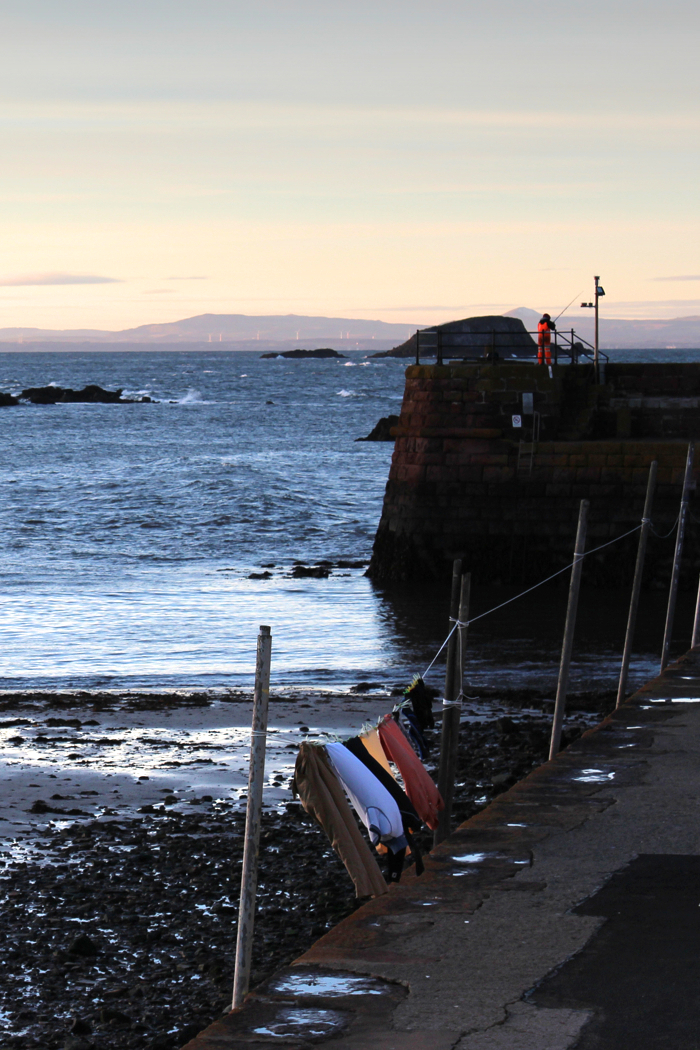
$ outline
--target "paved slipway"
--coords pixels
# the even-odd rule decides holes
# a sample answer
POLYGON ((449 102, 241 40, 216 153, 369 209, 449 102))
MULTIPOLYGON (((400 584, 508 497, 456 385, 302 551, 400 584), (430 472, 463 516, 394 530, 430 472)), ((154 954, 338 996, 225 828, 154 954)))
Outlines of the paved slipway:
POLYGON ((682 1050, 700 1048, 700 822, 700 650, 692 650, 599 725, 459 827, 429 858, 422 878, 406 876, 390 893, 363 906, 317 941, 310 950, 250 995, 242 1009, 213 1024, 187 1045, 187 1050, 233 1050, 239 1048, 299 1050, 323 1044, 335 1050, 682 1050))

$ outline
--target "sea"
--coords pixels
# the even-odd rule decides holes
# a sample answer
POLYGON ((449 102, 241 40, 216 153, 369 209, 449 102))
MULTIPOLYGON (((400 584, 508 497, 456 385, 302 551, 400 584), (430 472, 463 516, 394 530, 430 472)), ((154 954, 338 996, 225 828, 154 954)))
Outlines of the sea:
MULTIPOLYGON (((273 637, 272 690, 344 691, 359 686, 385 692, 403 687, 429 667, 448 632, 448 592, 444 583, 378 587, 364 575, 380 514, 393 448, 392 442, 362 442, 380 417, 400 411, 406 362, 348 351, 343 359, 262 359, 258 352, 130 349, 88 351, 79 347, 57 351, 0 353, 0 390, 13 393, 51 383, 76 389, 93 382, 133 398, 148 396, 152 403, 28 405, 0 409, 2 452, 0 459, 0 690, 114 690, 247 689, 252 685, 258 625, 269 624, 273 637), (301 579, 294 567, 327 564, 329 576, 301 579)), ((474 689, 555 688, 567 592, 565 580, 522 597, 472 624, 468 638, 467 685, 474 689)), ((618 673, 629 593, 583 592, 571 676, 572 689, 613 688, 618 673)), ((630 683, 643 682, 657 672, 666 595, 644 595, 630 683)), ((475 587, 471 612, 476 615, 516 596, 518 589, 475 587)), ((683 652, 688 645, 694 597, 682 595, 673 650, 683 652)), ((444 674, 443 656, 436 659, 428 678, 439 690, 444 674)))

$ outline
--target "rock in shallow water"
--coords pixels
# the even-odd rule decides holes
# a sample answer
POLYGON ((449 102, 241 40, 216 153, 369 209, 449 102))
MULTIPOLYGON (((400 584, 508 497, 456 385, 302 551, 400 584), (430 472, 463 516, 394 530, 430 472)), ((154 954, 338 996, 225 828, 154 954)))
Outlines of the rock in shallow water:
POLYGON ((117 403, 151 403, 152 399, 146 396, 138 399, 122 398, 122 390, 110 391, 103 388, 96 384, 88 384, 81 390, 75 390, 52 385, 35 388, 28 388, 22 391, 20 399, 38 405, 50 405, 62 403, 104 403, 108 404, 117 403))
POLYGON ((370 434, 363 438, 357 438, 356 441, 394 441, 395 439, 391 432, 393 428, 398 426, 399 422, 399 416, 394 414, 381 418, 370 433, 370 434))
POLYGON ((265 353, 260 355, 261 359, 275 359, 280 357, 290 359, 297 359, 312 358, 316 359, 343 358, 346 356, 330 348, 320 348, 315 350, 297 349, 286 351, 265 353))

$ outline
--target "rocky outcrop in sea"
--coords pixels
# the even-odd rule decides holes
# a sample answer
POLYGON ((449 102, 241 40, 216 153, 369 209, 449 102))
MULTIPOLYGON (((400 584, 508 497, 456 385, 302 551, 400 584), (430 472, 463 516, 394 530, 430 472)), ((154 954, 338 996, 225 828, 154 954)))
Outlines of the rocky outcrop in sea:
POLYGON ((394 427, 398 426, 399 422, 399 416, 393 414, 385 417, 381 417, 368 436, 361 438, 356 438, 355 441, 393 441, 394 437, 391 432, 394 427))
POLYGON ((136 398, 122 398, 122 388, 115 391, 107 390, 96 384, 89 384, 80 390, 62 387, 51 384, 46 386, 29 388, 25 389, 18 395, 0 392, 0 407, 7 407, 19 405, 26 402, 37 405, 50 405, 68 403, 132 404, 137 403, 153 403, 153 399, 147 396, 136 398))
POLYGON ((107 390, 96 384, 88 384, 81 390, 75 390, 52 385, 25 389, 19 396, 19 401, 27 401, 33 404, 45 405, 63 403, 151 403, 152 399, 147 396, 136 398, 122 398, 122 388, 115 391, 107 390))
POLYGON ((297 359, 311 358, 318 359, 324 359, 333 358, 338 359, 345 358, 345 356, 330 348, 321 348, 312 350, 302 349, 297 349, 286 351, 265 353, 260 355, 261 359, 274 359, 278 358, 297 359))

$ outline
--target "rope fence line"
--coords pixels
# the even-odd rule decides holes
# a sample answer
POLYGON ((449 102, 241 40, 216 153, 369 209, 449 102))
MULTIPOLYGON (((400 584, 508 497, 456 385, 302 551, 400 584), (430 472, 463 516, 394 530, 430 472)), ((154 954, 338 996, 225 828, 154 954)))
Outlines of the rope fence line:
MULTIPOLYGON (((638 525, 624 533, 576 557, 573 561, 549 576, 509 599, 465 621, 450 617, 450 621, 453 625, 433 659, 420 677, 426 678, 445 649, 455 631, 469 626, 475 622, 505 607, 530 593, 571 569, 580 561, 636 533, 646 524, 657 538, 664 539, 669 538, 676 528, 679 520, 679 514, 669 532, 663 535, 656 532, 650 518, 643 517, 638 525)), ((460 705, 463 699, 477 699, 468 697, 460 690, 459 696, 453 701, 442 700, 443 707, 460 705)), ((277 741, 283 741, 288 744, 299 742, 288 737, 283 737, 272 730, 277 741)), ((334 733, 320 734, 330 739, 338 739, 334 733)), ((254 732, 252 736, 262 736, 264 733, 254 732)), ((700 522, 691 512, 691 517, 700 522)), ((460 657, 462 646, 460 637, 460 657)))
MULTIPOLYGON (((676 518, 671 528, 668 533, 662 535, 656 532, 653 525, 650 520, 649 523, 650 530, 653 534, 655 536, 660 539, 665 539, 670 537, 677 527, 680 516, 680 513, 676 518)), ((694 518, 696 522, 700 523, 700 519, 694 518)), ((694 516, 691 511, 691 517, 695 517, 694 516)))
MULTIPOLYGON (((590 550, 575 558, 571 563, 544 579, 502 603, 462 623, 456 619, 450 618, 453 626, 433 659, 426 669, 421 677, 425 678, 432 669, 454 633, 460 627, 467 627, 478 620, 495 612, 537 589, 570 569, 585 558, 639 531, 645 523, 652 527, 649 519, 642 519, 639 524, 625 533, 590 550)), ((671 531, 676 528, 678 518, 671 531)))

